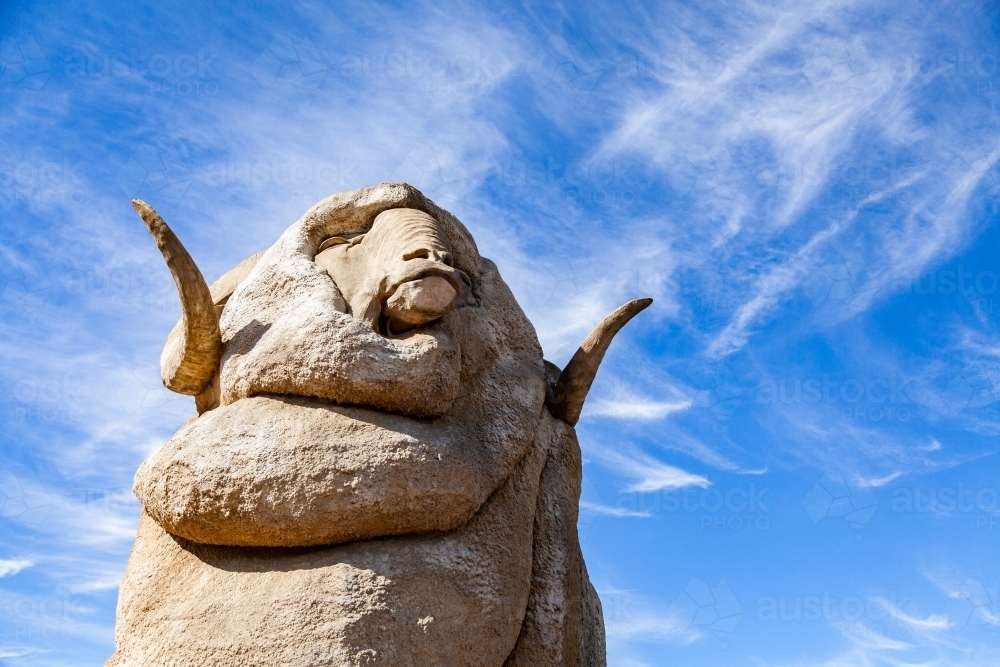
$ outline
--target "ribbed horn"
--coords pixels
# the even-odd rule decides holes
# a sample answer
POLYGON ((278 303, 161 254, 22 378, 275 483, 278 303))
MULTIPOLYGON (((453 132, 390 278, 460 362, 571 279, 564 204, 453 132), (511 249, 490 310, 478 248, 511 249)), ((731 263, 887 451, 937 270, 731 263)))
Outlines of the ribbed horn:
POLYGON ((209 384, 218 367, 221 356, 221 338, 218 319, 209 289, 198 267, 174 233, 151 206, 135 198, 131 203, 139 214, 153 237, 173 277, 181 303, 182 318, 170 332, 160 360, 162 381, 167 388, 175 392, 188 395, 197 395, 209 384))
POLYGON ((650 297, 630 301, 617 309, 603 319, 585 340, 560 375, 555 385, 551 387, 546 401, 550 413, 555 417, 571 425, 575 425, 579 420, 585 400, 593 382, 601 362, 615 335, 637 314, 649 306, 653 301, 650 297))

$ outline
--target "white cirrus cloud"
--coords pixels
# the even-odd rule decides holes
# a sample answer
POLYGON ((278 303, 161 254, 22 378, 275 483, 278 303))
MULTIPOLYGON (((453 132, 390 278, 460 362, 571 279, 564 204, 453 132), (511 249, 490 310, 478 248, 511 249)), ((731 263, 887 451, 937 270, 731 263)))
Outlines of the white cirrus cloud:
POLYGON ((625 488, 625 492, 645 492, 668 491, 689 487, 707 488, 711 484, 706 477, 688 472, 678 467, 660 461, 646 454, 635 451, 625 453, 602 448, 594 453, 619 473, 636 480, 625 488))
POLYGON ((16 574, 21 571, 34 565, 34 562, 30 560, 22 558, 15 558, 13 559, 0 559, 0 578, 16 574))

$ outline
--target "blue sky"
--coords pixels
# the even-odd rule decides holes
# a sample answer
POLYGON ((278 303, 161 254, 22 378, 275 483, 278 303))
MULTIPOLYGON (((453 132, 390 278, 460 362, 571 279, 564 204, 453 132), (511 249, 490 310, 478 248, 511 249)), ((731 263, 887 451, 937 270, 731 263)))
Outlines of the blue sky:
POLYGON ((652 295, 657 301, 618 337, 597 379, 578 429, 586 463, 580 529, 590 574, 604 601, 610 666, 978 666, 1000 663, 1000 461, 1000 260, 1000 41, 1000 9, 995 2, 584 2, 550 6, 429 3, 243 4, 10 1, 0 5, 0 423, 0 665, 99 665, 112 652, 115 597, 140 510, 129 488, 135 468, 193 413, 193 400, 168 393, 158 382, 158 352, 179 311, 169 274, 128 201, 137 195, 158 208, 211 279, 272 242, 313 203, 329 193, 391 180, 407 180, 463 220, 508 282, 539 333, 547 357, 562 366, 600 317, 629 298, 652 295))

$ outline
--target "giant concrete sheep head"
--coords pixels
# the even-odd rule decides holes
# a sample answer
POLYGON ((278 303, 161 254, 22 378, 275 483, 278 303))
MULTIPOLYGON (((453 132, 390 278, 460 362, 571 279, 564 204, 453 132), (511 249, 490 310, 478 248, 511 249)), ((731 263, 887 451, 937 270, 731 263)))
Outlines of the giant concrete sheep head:
POLYGON ((253 546, 296 546, 337 543, 377 536, 454 528, 464 524, 508 475, 533 440, 542 409, 571 426, 576 423, 601 360, 617 330, 652 301, 644 298, 621 306, 597 326, 562 372, 544 359, 534 331, 490 260, 481 258, 469 232, 455 217, 406 184, 386 184, 331 196, 314 206, 269 249, 239 264, 209 288, 188 252, 154 210, 139 200, 133 202, 159 247, 176 281, 183 315, 170 334, 161 359, 162 382, 171 390, 195 396, 199 415, 139 469, 134 487, 147 513, 171 533, 202 543, 253 546), (335 418, 344 421, 342 443, 329 434, 342 426, 326 426, 321 437, 301 425, 335 418), (277 445, 247 460, 249 445, 271 437, 277 445), (299 460, 318 438, 325 449, 309 464, 299 460), (298 424, 281 432, 280 425, 292 419, 298 424), (281 458, 283 445, 297 453, 281 458))

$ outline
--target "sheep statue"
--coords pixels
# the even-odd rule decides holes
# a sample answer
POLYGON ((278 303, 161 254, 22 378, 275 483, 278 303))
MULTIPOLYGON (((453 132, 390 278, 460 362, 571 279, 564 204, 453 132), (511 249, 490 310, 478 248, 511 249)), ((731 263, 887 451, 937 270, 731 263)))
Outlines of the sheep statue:
POLYGON ((482 257, 464 225, 407 184, 392 183, 333 195, 315 205, 267 250, 244 261, 209 286, 185 248, 157 213, 142 201, 133 201, 174 277, 183 310, 160 358, 163 383, 173 391, 194 396, 198 413, 138 469, 133 488, 144 509, 120 591, 112 667, 384 666, 389 667, 592 667, 606 665, 602 609, 582 559, 576 527, 582 471, 575 427, 597 369, 613 337, 650 299, 631 300, 601 322, 562 371, 544 359, 534 330, 491 261, 482 257))

